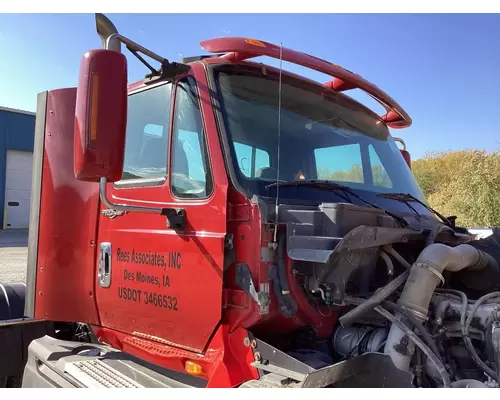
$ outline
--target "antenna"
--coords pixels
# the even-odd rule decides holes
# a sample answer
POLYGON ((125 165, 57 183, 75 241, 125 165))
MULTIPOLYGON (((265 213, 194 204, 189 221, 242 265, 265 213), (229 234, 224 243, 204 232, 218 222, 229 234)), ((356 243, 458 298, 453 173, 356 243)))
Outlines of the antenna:
POLYGON ((282 43, 280 43, 280 60, 279 75, 278 112, 278 129, 277 160, 277 170, 276 187, 277 193, 276 193, 275 216, 275 225, 274 236, 274 242, 277 243, 277 237, 279 212, 279 192, 280 170, 280 151, 281 119, 281 108, 282 86, 282 64, 283 60, 282 53, 282 43))

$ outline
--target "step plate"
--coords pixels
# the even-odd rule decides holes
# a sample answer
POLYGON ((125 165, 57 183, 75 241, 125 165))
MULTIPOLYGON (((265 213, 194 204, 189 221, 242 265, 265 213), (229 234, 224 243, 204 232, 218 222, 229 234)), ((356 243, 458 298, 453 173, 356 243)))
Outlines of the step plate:
POLYGON ((91 388, 142 388, 144 387, 121 373, 110 367, 98 359, 92 359, 90 360, 80 361, 69 363, 65 366, 65 372, 81 383, 84 387, 91 388))

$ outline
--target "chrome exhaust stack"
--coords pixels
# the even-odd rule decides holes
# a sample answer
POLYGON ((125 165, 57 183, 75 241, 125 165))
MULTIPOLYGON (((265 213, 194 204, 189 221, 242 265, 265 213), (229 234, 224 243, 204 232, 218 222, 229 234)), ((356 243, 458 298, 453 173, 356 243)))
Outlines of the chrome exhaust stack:
POLYGON ((121 53, 121 45, 119 40, 113 40, 119 35, 117 29, 110 19, 105 16, 105 15, 100 13, 96 13, 95 16, 96 25, 96 29, 102 41, 103 48, 116 51, 121 53))

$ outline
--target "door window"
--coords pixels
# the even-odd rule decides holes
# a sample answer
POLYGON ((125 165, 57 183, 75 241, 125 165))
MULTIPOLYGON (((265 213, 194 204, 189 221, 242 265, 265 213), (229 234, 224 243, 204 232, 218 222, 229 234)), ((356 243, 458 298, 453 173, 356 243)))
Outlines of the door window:
POLYGON ((131 180, 166 179, 169 129, 170 124, 171 84, 166 84, 133 94, 128 97, 127 120, 124 161, 122 181, 131 180))
POLYGON ((189 78, 181 80, 177 85, 174 116, 174 122, 171 175, 171 185, 173 194, 177 197, 184 198, 206 198, 211 194, 212 186, 211 177, 207 160, 208 158, 199 102, 195 85, 193 79, 189 78))

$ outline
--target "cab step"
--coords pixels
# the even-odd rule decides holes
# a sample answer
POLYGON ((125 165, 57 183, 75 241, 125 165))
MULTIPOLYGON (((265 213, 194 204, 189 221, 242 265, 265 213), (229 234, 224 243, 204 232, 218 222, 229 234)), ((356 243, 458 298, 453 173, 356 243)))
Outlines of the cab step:
POLYGON ((49 336, 44 336, 31 342, 28 351, 28 357, 22 381, 22 388, 175 388, 206 387, 206 381, 195 377, 151 365, 128 354, 104 345, 59 340, 49 336))

